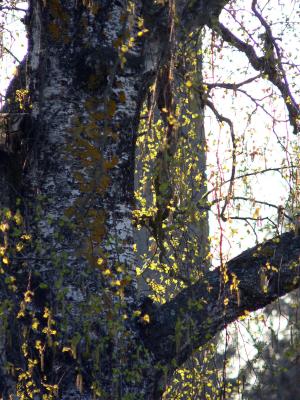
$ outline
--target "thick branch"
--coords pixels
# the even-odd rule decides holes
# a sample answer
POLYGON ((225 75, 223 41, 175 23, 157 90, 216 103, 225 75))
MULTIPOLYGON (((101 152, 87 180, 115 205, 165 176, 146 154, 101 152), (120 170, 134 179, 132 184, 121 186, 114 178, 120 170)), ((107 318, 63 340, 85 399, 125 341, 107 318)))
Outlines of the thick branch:
POLYGON ((230 0, 197 0, 195 1, 190 1, 182 2, 178 1, 178 5, 177 7, 180 14, 181 27, 183 27, 184 32, 187 33, 206 24, 207 24, 208 19, 217 20, 222 10, 228 2, 230 0), (180 3, 184 5, 183 8, 180 3))
POLYGON ((171 301, 154 310, 146 310, 150 315, 150 323, 143 328, 144 340, 146 345, 161 364, 167 365, 172 369, 186 360, 194 350, 206 343, 227 325, 237 319, 248 311, 255 311, 265 306, 280 297, 300 286, 299 274, 300 236, 295 236, 294 232, 289 232, 245 251, 222 267, 211 271, 195 284, 185 289, 171 301), (238 281, 238 291, 234 286, 238 281))
POLYGON ((222 10, 229 1, 230 0, 190 0, 186 1, 178 0, 174 0, 174 2, 154 2, 151 0, 144 0, 143 13, 145 19, 146 25, 150 30, 148 37, 148 41, 150 42, 154 39, 157 45, 157 39, 159 39, 159 46, 163 49, 168 41, 168 35, 161 35, 166 33, 168 22, 168 16, 169 8, 171 4, 175 5, 175 10, 177 17, 180 22, 176 27, 178 38, 186 38, 190 32, 203 26, 207 23, 210 18, 214 20, 218 18, 222 10))

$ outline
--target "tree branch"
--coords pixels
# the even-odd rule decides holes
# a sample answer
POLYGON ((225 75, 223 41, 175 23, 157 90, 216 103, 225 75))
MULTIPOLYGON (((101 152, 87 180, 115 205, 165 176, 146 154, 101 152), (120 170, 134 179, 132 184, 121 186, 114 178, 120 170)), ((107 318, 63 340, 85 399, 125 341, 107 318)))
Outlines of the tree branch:
POLYGON ((0 11, 5 11, 3 10, 12 11, 18 11, 25 12, 28 10, 15 6, 1 6, 0 4, 0 11))
POLYGON ((3 46, 3 50, 12 56, 12 57, 16 62, 20 64, 22 61, 17 58, 17 56, 15 56, 13 52, 9 49, 7 47, 3 46))
POLYGON ((147 311, 150 316, 150 323, 142 327, 143 336, 145 344, 161 364, 169 367, 171 371, 186 360, 198 347, 205 344, 228 324, 249 312, 262 308, 282 296, 299 287, 300 283, 299 274, 300 237, 293 232, 289 232, 245 251, 222 267, 208 272, 195 284, 183 290, 171 301, 159 307, 148 307, 147 311))
MULTIPOLYGON (((214 19, 218 18, 222 10, 229 1, 230 0, 193 0, 181 1, 175 0, 175 8, 177 17, 180 22, 176 29, 177 33, 180 38, 186 38, 191 31, 203 27, 207 22, 208 18, 214 19)), ((145 20, 147 26, 151 27, 151 33, 147 36, 151 39, 151 35, 157 36, 157 33, 161 33, 165 32, 167 26, 169 3, 168 1, 163 1, 154 3, 152 0, 144 0, 143 12, 145 20)), ((159 36, 160 46, 164 47, 164 45, 167 41, 167 36, 159 36)))
MULTIPOLYGON (((266 33, 276 51, 271 57, 269 53, 265 52, 264 56, 258 57, 253 47, 240 39, 221 23, 216 19, 212 19, 206 24, 212 29, 221 36, 224 40, 232 45, 245 54, 254 69, 263 73, 266 77, 280 92, 283 98, 288 111, 290 123, 293 127, 295 134, 300 132, 300 122, 299 124, 300 112, 299 107, 290 90, 282 65, 280 57, 278 53, 279 51, 268 25, 262 24, 266 30, 266 33)), ((255 15, 258 17, 258 11, 255 15)))
POLYGON ((206 99, 204 103, 204 104, 210 108, 215 115, 219 122, 226 122, 229 127, 231 136, 232 146, 232 165, 231 174, 229 182, 229 187, 228 192, 223 205, 220 216, 223 221, 226 221, 227 219, 224 215, 227 206, 233 193, 233 187, 235 178, 236 166, 236 150, 237 148, 233 124, 230 118, 228 118, 219 113, 212 102, 207 99, 206 99))
POLYGON ((260 78, 262 74, 260 73, 256 75, 245 80, 241 82, 235 83, 227 83, 223 82, 209 83, 205 82, 204 81, 203 86, 207 86, 208 90, 210 91, 211 89, 218 88, 222 88, 236 91, 236 90, 242 86, 249 84, 260 78))

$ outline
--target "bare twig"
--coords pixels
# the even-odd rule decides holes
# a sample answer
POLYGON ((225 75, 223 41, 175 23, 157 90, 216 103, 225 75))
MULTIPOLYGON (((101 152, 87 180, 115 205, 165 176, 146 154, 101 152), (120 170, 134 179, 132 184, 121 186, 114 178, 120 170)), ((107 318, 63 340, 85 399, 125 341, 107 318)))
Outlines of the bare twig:
MULTIPOLYGON (((293 165, 289 165, 291 166, 277 167, 271 168, 267 168, 262 170, 254 171, 236 176, 235 175, 235 180, 239 179, 243 179, 247 177, 254 176, 264 173, 269 172, 279 172, 279 173, 283 170, 294 168, 297 169, 300 167, 293 165)), ((215 188, 213 188, 205 193, 203 197, 203 199, 207 198, 209 195, 215 191, 215 188)), ((230 183, 231 179, 231 178, 221 183, 221 186, 226 185, 224 184, 230 183)))
POLYGON ((19 7, 13 6, 1 6, 0 4, 0 11, 5 11, 3 10, 12 11, 16 11, 25 12, 28 10, 19 7))
POLYGON ((233 193, 233 188, 235 176, 236 166, 236 147, 237 149, 236 143, 234 129, 232 121, 228 118, 219 113, 212 102, 207 99, 206 98, 205 103, 205 104, 212 110, 219 122, 224 122, 228 124, 230 130, 232 145, 232 161, 231 176, 229 180, 229 189, 223 206, 220 215, 223 221, 227 220, 224 214, 227 206, 233 193))
POLYGON ((12 56, 18 63, 19 64, 21 63, 21 59, 20 61, 8 48, 4 46, 3 49, 3 50, 12 56))
POLYGON ((251 77, 247 79, 244 81, 237 83, 223 83, 225 82, 219 83, 204 83, 204 86, 208 86, 206 87, 210 90, 214 88, 221 88, 233 90, 236 90, 242 86, 251 83, 262 76, 261 72, 253 77, 251 77))
MULTIPOLYGON (((273 36, 270 36, 276 52, 276 56, 273 52, 272 56, 266 51, 263 57, 258 57, 253 47, 236 36, 227 28, 223 24, 216 20, 211 20, 208 24, 208 26, 220 35, 224 40, 232 45, 245 54, 253 68, 257 71, 259 71, 279 90, 283 98, 289 114, 289 119, 290 123, 293 127, 295 134, 300 132, 300 124, 299 120, 300 116, 300 112, 299 107, 291 92, 287 82, 280 58, 281 59, 280 50, 273 36)), ((264 19, 264 28, 268 27, 269 31, 271 29, 264 19)), ((268 35, 268 31, 266 29, 266 35, 268 35)))

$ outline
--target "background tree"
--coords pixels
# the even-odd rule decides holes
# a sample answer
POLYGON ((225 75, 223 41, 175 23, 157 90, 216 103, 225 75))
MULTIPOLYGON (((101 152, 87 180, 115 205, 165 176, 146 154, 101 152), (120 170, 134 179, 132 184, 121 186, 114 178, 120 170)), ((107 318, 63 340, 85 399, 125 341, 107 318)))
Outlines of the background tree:
MULTIPOLYGON (((260 23, 265 38, 259 43, 257 30, 252 43, 237 36, 218 19, 226 2, 136 1, 43 1, 31 0, 24 20, 28 35, 28 53, 24 64, 26 87, 19 87, 16 78, 11 84, 2 115, 2 225, 2 275, 1 390, 4 398, 14 393, 21 398, 80 398, 159 399, 173 372, 193 354, 194 350, 206 343, 229 323, 248 312, 262 307, 298 286, 299 237, 293 232, 287 232, 246 251, 227 263, 220 252, 220 268, 209 269, 210 258, 197 250, 195 236, 191 242, 192 247, 184 246, 176 220, 188 221, 187 238, 191 236, 191 225, 205 219, 208 207, 205 174, 186 173, 188 179, 195 177, 200 187, 194 208, 189 207, 193 200, 189 193, 182 195, 188 181, 176 179, 175 173, 184 170, 179 148, 187 154, 198 130, 192 127, 183 129, 188 114, 200 124, 204 106, 208 107, 220 122, 228 126, 231 140, 231 167, 227 194, 213 200, 218 206, 219 221, 229 221, 228 209, 234 198, 233 184, 236 178, 237 142, 232 121, 221 113, 211 99, 211 93, 217 86, 238 92, 243 85, 263 77, 272 83, 284 100, 293 132, 298 133, 298 106, 287 79, 283 54, 256 1, 252 1, 252 14, 260 23), (154 206, 141 208, 134 212, 135 223, 147 228, 152 235, 158 268, 171 277, 176 288, 175 294, 162 305, 147 298, 139 298, 136 286, 136 259, 133 240, 132 212, 134 208, 134 159, 137 137, 142 134, 149 140, 154 134, 151 189, 154 206), (234 83, 205 82, 191 69, 194 45, 205 25, 244 54, 258 74, 238 85, 234 83), (195 112, 195 94, 201 102, 199 113, 195 112), (175 259, 176 249, 180 249, 180 256, 175 259)), ((203 144, 200 150, 202 159, 206 148, 203 144)), ((218 189, 227 184, 221 180, 218 189)), ((257 212, 252 219, 261 219, 257 212)))

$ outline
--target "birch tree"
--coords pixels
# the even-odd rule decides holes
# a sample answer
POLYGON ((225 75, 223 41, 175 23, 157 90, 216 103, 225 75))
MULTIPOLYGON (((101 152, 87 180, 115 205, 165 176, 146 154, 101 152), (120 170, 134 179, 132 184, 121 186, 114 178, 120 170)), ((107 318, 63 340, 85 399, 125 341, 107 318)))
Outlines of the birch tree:
MULTIPOLYGON (((3 398, 68 399, 160 399, 174 371, 192 355, 196 349, 205 344, 231 322, 251 311, 259 309, 299 286, 299 234, 293 229, 257 245, 217 268, 199 267, 197 280, 184 279, 185 285, 175 296, 163 304, 138 295, 136 272, 137 264, 134 242, 135 225, 146 226, 152 232, 164 263, 168 260, 168 251, 164 247, 164 231, 176 206, 174 188, 170 185, 168 170, 182 132, 179 125, 176 73, 183 76, 185 90, 194 90, 201 99, 199 115, 207 106, 220 122, 231 124, 210 100, 209 92, 214 87, 189 78, 189 65, 182 69, 183 62, 176 50, 195 33, 206 27, 244 54, 260 78, 268 79, 285 101, 289 122, 295 134, 299 132, 299 108, 287 78, 279 45, 256 2, 252 0, 252 10, 261 24, 266 39, 258 56, 254 46, 241 39, 219 21, 219 15, 228 2, 223 0, 169 1, 135 0, 83 1, 73 0, 30 0, 24 20, 28 37, 28 52, 9 88, 1 116, 1 255, 1 326, 0 391, 3 398), (162 119, 163 145, 156 154, 154 177, 155 205, 153 213, 135 212, 134 186, 135 152, 142 111, 148 100, 146 132, 155 111, 162 119)), ((234 194, 230 184, 228 194, 223 200, 220 217, 226 221, 226 209, 234 194)), ((233 150, 231 183, 235 178, 235 154, 233 150)), ((187 271, 196 263, 188 257, 184 262, 187 271)), ((228 83, 228 89, 238 89, 228 83)))

